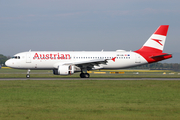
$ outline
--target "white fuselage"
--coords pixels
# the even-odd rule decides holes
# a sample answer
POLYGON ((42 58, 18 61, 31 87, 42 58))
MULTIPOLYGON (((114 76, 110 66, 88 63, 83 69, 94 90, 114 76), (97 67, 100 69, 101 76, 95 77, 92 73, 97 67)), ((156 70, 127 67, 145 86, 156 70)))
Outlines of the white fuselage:
POLYGON ((82 52, 73 52, 65 51, 67 52, 61 51, 36 51, 31 51, 29 52, 24 52, 16 54, 14 58, 9 59, 6 63, 6 65, 12 68, 23 69, 57 69, 59 65, 68 64, 76 65, 76 63, 86 62, 88 63, 89 61, 101 59, 103 60, 107 60, 107 63, 105 64, 100 64, 94 67, 94 69, 118 69, 130 67, 148 63, 142 56, 137 53, 133 52, 120 51, 110 52, 82 52), (111 59, 115 58, 114 59, 114 60, 111 59))

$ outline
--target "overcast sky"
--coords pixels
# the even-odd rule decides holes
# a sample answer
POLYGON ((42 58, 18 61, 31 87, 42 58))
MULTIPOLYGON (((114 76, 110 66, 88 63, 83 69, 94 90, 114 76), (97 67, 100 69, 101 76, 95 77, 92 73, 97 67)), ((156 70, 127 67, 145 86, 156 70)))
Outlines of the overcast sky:
POLYGON ((104 48, 104 51, 113 51, 118 49, 129 50, 133 51, 139 49, 157 28, 162 24, 170 25, 164 52, 172 53, 176 52, 180 52, 180 0, 0 0, 0 54, 9 55, 11 56, 17 53, 30 50, 31 49, 32 51, 41 50, 45 51, 49 50, 68 51, 100 51, 104 48))

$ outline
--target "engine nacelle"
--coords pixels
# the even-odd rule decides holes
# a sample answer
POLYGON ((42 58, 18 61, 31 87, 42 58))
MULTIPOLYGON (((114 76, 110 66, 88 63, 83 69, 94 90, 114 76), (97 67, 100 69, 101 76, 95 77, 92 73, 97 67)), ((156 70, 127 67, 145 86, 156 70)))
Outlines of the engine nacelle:
POLYGON ((53 72, 54 75, 70 75, 74 74, 74 66, 70 65, 61 65, 57 67, 59 68, 58 69, 54 69, 53 72))

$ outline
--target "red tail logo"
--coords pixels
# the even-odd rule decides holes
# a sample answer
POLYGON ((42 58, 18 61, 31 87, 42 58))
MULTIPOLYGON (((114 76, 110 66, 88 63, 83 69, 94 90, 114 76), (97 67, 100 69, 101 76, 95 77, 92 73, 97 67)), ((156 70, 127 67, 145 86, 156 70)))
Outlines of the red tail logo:
POLYGON ((153 39, 151 40, 153 40, 160 44, 162 46, 163 46, 162 43, 159 42, 163 40, 153 39))

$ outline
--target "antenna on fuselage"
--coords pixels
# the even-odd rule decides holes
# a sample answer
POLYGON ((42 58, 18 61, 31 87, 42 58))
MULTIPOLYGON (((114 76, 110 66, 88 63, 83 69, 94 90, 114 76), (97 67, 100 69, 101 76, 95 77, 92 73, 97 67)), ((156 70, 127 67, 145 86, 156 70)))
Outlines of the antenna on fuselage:
POLYGON ((31 49, 28 51, 31 52, 31 49))

